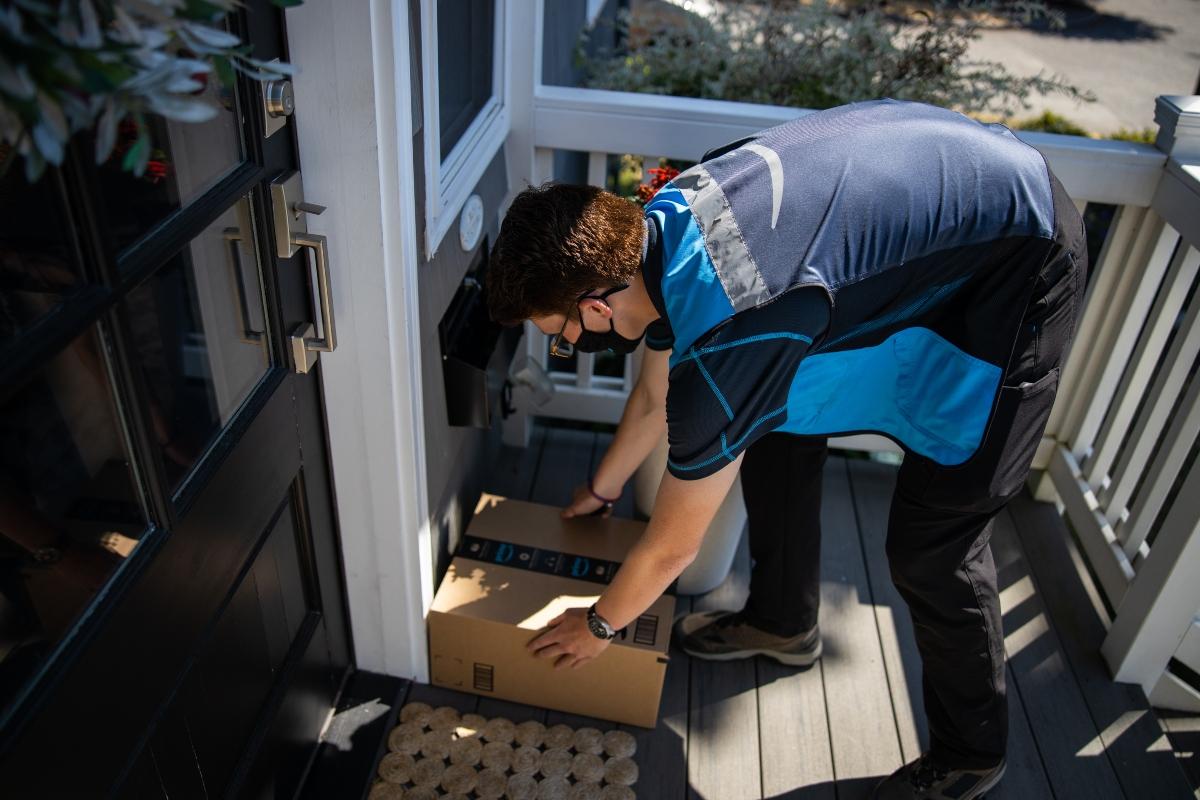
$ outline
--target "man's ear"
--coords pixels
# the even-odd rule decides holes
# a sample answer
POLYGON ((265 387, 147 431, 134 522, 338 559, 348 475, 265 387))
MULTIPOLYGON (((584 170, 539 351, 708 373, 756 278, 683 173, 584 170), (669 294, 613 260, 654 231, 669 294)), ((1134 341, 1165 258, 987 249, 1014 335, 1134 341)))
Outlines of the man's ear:
POLYGON ((597 314, 602 318, 608 321, 612 316, 612 309, 608 304, 597 298, 586 298, 579 303, 579 307, 582 313, 597 314))

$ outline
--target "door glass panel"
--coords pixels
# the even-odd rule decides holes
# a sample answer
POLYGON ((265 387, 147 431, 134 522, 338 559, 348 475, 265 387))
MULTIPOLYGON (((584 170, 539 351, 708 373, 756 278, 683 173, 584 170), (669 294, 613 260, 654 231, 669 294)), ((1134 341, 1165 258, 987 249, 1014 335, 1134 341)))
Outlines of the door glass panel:
POLYGON ((48 172, 32 186, 25 181, 21 164, 18 159, 0 179, 0 342, 13 340, 82 284, 73 255, 75 250, 70 219, 62 205, 53 172, 48 172))
POLYGON ((147 526, 117 416, 98 335, 90 329, 50 360, 26 382, 0 401, 0 707, 5 706, 112 572, 134 549, 147 526))
POLYGON ((249 203, 243 199, 229 209, 166 265, 132 292, 125 302, 131 325, 135 355, 150 391, 151 426, 161 449, 169 481, 176 487, 243 402, 269 367, 259 266, 249 203))
POLYGON ((97 168, 98 183, 109 234, 116 249, 123 250, 137 241, 146 232, 170 214, 201 195, 242 161, 243 153, 240 123, 236 108, 236 89, 223 87, 215 75, 197 77, 207 82, 202 95, 217 111, 215 118, 199 123, 174 122, 152 114, 146 117, 151 145, 150 158, 145 171, 140 177, 123 168, 123 159, 138 137, 136 127, 131 121, 120 125, 114 151, 106 163, 97 168))

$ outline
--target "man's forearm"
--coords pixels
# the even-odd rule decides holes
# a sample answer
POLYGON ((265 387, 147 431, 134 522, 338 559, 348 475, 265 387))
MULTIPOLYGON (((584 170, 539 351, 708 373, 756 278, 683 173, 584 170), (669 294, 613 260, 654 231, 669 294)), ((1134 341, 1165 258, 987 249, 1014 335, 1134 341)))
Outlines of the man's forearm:
POLYGON ((625 484, 662 438, 666 429, 665 404, 657 403, 647 393, 634 391, 626 405, 613 441, 598 466, 593 478, 593 487, 596 492, 608 498, 620 495, 625 484))
POLYGON ((598 602, 597 612, 617 629, 627 626, 650 606, 694 559, 709 525, 728 492, 740 465, 739 459, 713 475, 694 481, 681 481, 668 474, 664 476, 651 520, 643 536, 627 556, 614 579, 598 602))

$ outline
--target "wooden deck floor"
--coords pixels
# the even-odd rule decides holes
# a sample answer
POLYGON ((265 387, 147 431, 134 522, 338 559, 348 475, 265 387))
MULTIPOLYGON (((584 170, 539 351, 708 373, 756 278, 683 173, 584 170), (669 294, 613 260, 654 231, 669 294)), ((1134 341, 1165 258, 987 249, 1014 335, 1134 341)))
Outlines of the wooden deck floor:
MULTIPOLYGON (((629 729, 639 738, 639 797, 652 799, 865 798, 877 780, 919 755, 927 735, 920 697, 920 669, 907 611, 890 582, 884 552, 887 510, 897 468, 867 460, 836 457, 828 461, 823 503, 822 626, 826 654, 814 668, 798 671, 765 659, 720 664, 694 661, 675 651, 667 675, 658 727, 652 731, 629 729)), ((1053 508, 1021 496, 997 520, 992 543, 999 571, 1006 638, 1011 729, 1008 776, 989 798, 1084 798, 1088 800, 1190 797, 1194 791, 1180 762, 1191 754, 1173 752, 1164 729, 1138 689, 1111 683, 1097 651, 1105 626, 1096 598, 1079 578, 1063 524, 1053 508)), ((553 505, 566 502, 571 487, 585 479, 609 442, 609 435, 561 428, 538 428, 531 448, 506 452, 486 490, 553 505)), ((611 724, 415 684, 408 697, 485 714, 611 728, 611 724)), ((735 569, 723 585, 705 596, 681 599, 680 609, 739 608, 747 590, 749 559, 744 540, 735 569)), ((633 515, 628 492, 617 511, 633 515)))

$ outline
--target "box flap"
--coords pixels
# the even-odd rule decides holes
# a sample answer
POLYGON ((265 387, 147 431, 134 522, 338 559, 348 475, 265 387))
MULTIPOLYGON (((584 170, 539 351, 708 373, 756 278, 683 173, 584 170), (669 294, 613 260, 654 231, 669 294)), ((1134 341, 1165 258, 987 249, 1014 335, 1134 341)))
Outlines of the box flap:
POLYGON ((509 499, 495 495, 484 494, 477 505, 475 515, 468 527, 466 535, 538 548, 545 548, 619 563, 645 530, 646 524, 638 521, 611 518, 587 517, 565 520, 560 517, 560 508, 509 499))
MULTIPOLYGON (((431 606, 431 612, 465 616, 519 627, 530 631, 530 637, 567 608, 586 608, 597 600, 605 586, 601 584, 457 557, 451 563, 431 606)), ((664 654, 668 649, 675 604, 673 597, 663 594, 613 644, 651 649, 664 654)))

